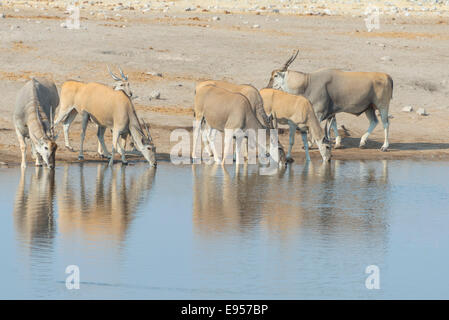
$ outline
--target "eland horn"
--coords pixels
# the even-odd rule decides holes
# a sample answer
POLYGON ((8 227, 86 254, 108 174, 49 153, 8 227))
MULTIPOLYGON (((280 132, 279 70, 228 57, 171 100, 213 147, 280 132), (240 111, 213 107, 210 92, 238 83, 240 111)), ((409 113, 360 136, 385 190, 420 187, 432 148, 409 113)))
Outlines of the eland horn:
POLYGON ((282 71, 286 71, 291 64, 296 58, 299 52, 299 50, 296 50, 296 53, 292 53, 294 54, 287 60, 282 69, 282 71))
POLYGON ((50 112, 49 127, 50 125, 49 131, 52 139, 54 139, 55 135, 54 134, 54 127, 53 114, 53 110, 51 106, 50 107, 50 112))
POLYGON ((123 79, 121 79, 117 76, 115 74, 114 75, 107 64, 107 68, 112 78, 116 81, 120 81, 123 79))
POLYGON ((128 81, 128 77, 124 74, 120 66, 119 65, 119 70, 121 75, 123 79, 123 80, 128 81))
POLYGON ((144 126, 146 130, 148 139, 151 140, 152 140, 151 135, 149 129, 149 125, 143 120, 142 120, 144 124, 144 126))
POLYGON ((330 130, 332 122, 334 118, 330 118, 332 119, 327 119, 325 123, 325 126, 324 131, 325 137, 327 141, 330 141, 330 130))

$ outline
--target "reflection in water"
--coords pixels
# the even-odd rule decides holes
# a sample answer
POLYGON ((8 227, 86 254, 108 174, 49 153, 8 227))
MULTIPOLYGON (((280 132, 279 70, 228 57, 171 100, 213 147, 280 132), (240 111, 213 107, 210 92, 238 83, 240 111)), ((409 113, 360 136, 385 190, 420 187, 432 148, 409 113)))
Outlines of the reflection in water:
POLYGON ((0 215, 0 231, 4 263, 0 263, 0 274, 4 274, 0 298, 170 298, 174 299, 323 298, 425 298, 428 294, 437 298, 447 297, 448 237, 447 231, 448 163, 382 161, 334 161, 330 164, 318 162, 292 165, 274 175, 261 176, 257 165, 227 166, 204 165, 196 166, 174 166, 163 162, 157 169, 158 183, 154 183, 156 169, 141 165, 107 167, 103 164, 67 165, 53 171, 46 168, 30 168, 20 174, 20 169, 0 169, 6 178, 0 180, 3 210, 14 214, 0 215), (69 263, 80 265, 82 290, 66 290, 64 270, 69 263), (373 263, 381 269, 381 290, 374 292, 365 288, 365 268, 373 263), (11 190, 11 181, 19 182, 17 190, 11 190), (412 278, 421 282, 409 283, 412 278))
POLYGON ((130 176, 126 176, 127 166, 115 166, 111 171, 105 164, 98 164, 96 170, 96 179, 94 183, 86 185, 85 180, 93 177, 85 175, 82 163, 79 167, 67 165, 63 168, 63 176, 55 184, 55 171, 44 168, 36 168, 35 174, 31 175, 28 190, 26 186, 26 171, 22 170, 14 207, 15 226, 22 239, 27 239, 30 248, 43 246, 51 247, 56 231, 56 226, 54 214, 53 200, 57 195, 58 215, 57 224, 59 233, 68 234, 81 231, 87 237, 102 239, 106 236, 121 241, 125 238, 127 230, 139 205, 148 197, 154 179, 155 169, 150 168, 134 173, 130 176))
MULTIPOLYGON (((258 175, 258 167, 243 165, 235 171, 229 171, 229 168, 215 165, 203 166, 193 166, 193 219, 195 230, 203 236, 212 237, 237 231, 248 232, 257 227, 262 227, 277 234, 278 238, 286 238, 290 234, 296 234, 302 226, 306 229, 312 226, 314 230, 324 235, 331 232, 348 233, 351 237, 362 236, 365 232, 375 233, 382 238, 388 225, 385 214, 389 201, 388 166, 387 160, 383 162, 383 170, 379 173, 379 167, 363 161, 359 162, 359 172, 353 172, 344 168, 345 162, 335 160, 332 164, 312 162, 303 166, 290 166, 276 175, 270 176, 258 175)), ((349 166, 354 167, 353 161, 349 166)))
POLYGON ((149 196, 155 173, 155 168, 147 168, 138 171, 134 170, 127 176, 127 166, 116 166, 112 169, 103 164, 98 164, 96 170, 91 166, 81 166, 65 165, 61 177, 61 170, 52 170, 37 167, 27 183, 27 170, 22 170, 14 207, 14 223, 22 250, 21 265, 27 266, 26 271, 21 277, 27 279, 26 283, 32 287, 26 290, 36 298, 48 294, 47 286, 54 287, 54 283, 60 279, 67 264, 73 263, 71 259, 63 266, 53 271, 55 260, 62 259, 65 252, 73 250, 77 243, 91 243, 81 251, 83 255, 94 257, 87 265, 84 259, 76 259, 76 264, 84 262, 83 267, 94 265, 101 269, 102 264, 112 260, 114 264, 108 268, 109 274, 119 275, 118 263, 120 259, 120 252, 130 225, 138 208, 149 196), (53 205, 56 199, 57 206, 53 205))
POLYGON ((24 253, 22 264, 31 266, 22 277, 28 280, 28 284, 39 283, 44 283, 50 281, 51 277, 48 273, 54 259, 54 244, 56 233, 56 226, 55 222, 53 201, 55 196, 55 175, 54 170, 37 166, 31 174, 28 185, 26 179, 26 169, 21 169, 20 179, 16 194, 14 206, 14 223, 19 245, 24 253))
POLYGON ((14 208, 14 220, 17 233, 21 238, 21 243, 26 244, 30 247, 37 246, 51 247, 52 242, 56 231, 55 228, 53 201, 55 193, 54 170, 41 167, 36 167, 30 178, 27 190, 26 175, 26 170, 22 169, 18 188, 17 189, 14 208))
POLYGON ((74 175, 74 168, 69 165, 65 165, 62 180, 58 189, 58 209, 59 215, 58 224, 60 233, 67 234, 82 231, 86 237, 103 240, 107 237, 123 242, 130 224, 140 203, 148 198, 155 174, 155 168, 146 168, 127 177, 127 166, 115 166, 111 169, 103 163, 97 165, 96 172, 96 179, 94 183, 86 185, 83 165, 79 165, 79 176, 74 175))

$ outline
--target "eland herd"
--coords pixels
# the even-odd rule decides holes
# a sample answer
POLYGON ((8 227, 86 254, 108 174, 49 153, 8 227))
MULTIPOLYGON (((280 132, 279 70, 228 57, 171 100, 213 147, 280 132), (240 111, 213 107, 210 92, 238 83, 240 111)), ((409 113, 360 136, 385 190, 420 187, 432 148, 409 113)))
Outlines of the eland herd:
MULTIPOLYGON (((282 145, 278 144, 279 155, 275 160, 281 165, 292 160, 291 156, 296 130, 301 132, 307 161, 311 160, 308 147, 316 143, 324 162, 331 161, 330 131, 334 130, 336 148, 341 148, 341 138, 338 133, 335 115, 340 112, 358 115, 365 113, 370 123, 367 132, 361 137, 360 148, 364 148, 368 137, 378 123, 376 113, 378 109, 383 124, 385 139, 381 151, 387 151, 389 144, 388 140, 389 124, 388 110, 393 91, 393 80, 388 74, 373 72, 349 72, 333 69, 323 69, 310 73, 287 70, 298 54, 298 50, 287 61, 282 68, 272 71, 267 87, 260 90, 249 84, 239 85, 224 81, 210 80, 198 83, 195 88, 194 107, 194 123, 200 128, 194 131, 193 150, 203 141, 206 153, 219 163, 222 150, 218 150, 215 143, 216 133, 228 130, 242 130, 245 144, 236 143, 236 155, 242 151, 248 155, 248 150, 255 147, 250 134, 245 134, 250 130, 264 130, 268 133, 278 130, 278 124, 289 125, 289 145, 286 157, 282 145), (319 124, 325 120, 324 130, 319 124)), ((52 81, 42 78, 33 78, 18 92, 13 119, 22 155, 22 167, 26 167, 26 139, 31 140, 31 150, 37 166, 45 165, 52 169, 55 165, 56 141, 54 127, 62 121, 65 145, 67 149, 74 151, 69 140, 70 125, 79 113, 82 118, 82 129, 78 160, 84 160, 83 147, 88 121, 97 124, 98 152, 101 157, 108 158, 111 166, 117 150, 121 157, 121 163, 126 164, 125 150, 128 135, 134 146, 133 153, 144 157, 151 166, 156 166, 156 148, 146 122, 139 118, 132 102, 133 95, 127 77, 119 67, 120 77, 107 68, 115 83, 113 87, 94 82, 88 83, 70 80, 63 83, 60 94, 52 81), (112 132, 112 153, 108 152, 103 136, 108 127, 112 132)), ((228 144, 225 140, 224 150, 232 150, 232 138, 228 144)), ((240 157, 235 156, 237 165, 240 157)), ((193 151, 192 160, 197 156, 193 151)))

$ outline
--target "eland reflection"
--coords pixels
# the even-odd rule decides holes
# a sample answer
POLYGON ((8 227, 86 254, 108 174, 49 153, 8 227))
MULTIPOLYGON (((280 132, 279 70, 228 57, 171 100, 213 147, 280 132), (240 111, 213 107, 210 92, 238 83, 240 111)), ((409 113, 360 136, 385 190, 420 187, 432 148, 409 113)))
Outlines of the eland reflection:
POLYGON ((155 168, 146 168, 142 171, 133 170, 127 175, 127 166, 115 166, 111 168, 102 163, 97 165, 95 177, 84 172, 88 169, 92 172, 91 168, 85 168, 82 164, 78 167, 65 165, 63 176, 58 187, 57 199, 59 216, 58 221, 59 231, 64 234, 82 232, 86 238, 103 240, 105 239, 124 240, 128 229, 140 204, 147 199, 152 186, 155 173, 155 168))
POLYGON ((56 235, 56 226, 54 210, 55 186, 55 171, 51 169, 40 167, 36 167, 28 177, 27 173, 32 170, 21 169, 21 174, 19 183, 16 194, 13 212, 13 218, 18 242, 22 250, 21 264, 31 266, 30 271, 22 274, 21 276, 31 280, 30 284, 33 286, 36 282, 42 281, 48 283, 53 277, 45 271, 50 267, 54 258, 54 246, 56 235))
POLYGON ((28 185, 26 180, 26 170, 22 168, 19 184, 17 189, 14 207, 14 223, 18 236, 22 238, 22 242, 28 244, 30 249, 36 246, 51 246, 56 230, 55 226, 53 202, 55 195, 55 175, 54 170, 50 170, 42 167, 36 167, 34 171, 30 176, 28 185))
POLYGON ((241 166, 234 171, 222 166, 211 165, 193 168, 193 223, 196 232, 204 236, 211 237, 239 232, 244 233, 256 229, 273 233, 279 240, 296 235, 303 230, 310 230, 325 235, 330 233, 343 235, 350 238, 377 236, 383 242, 388 226, 386 214, 389 203, 388 162, 384 161, 381 166, 376 162, 359 162, 359 172, 354 172, 354 164, 335 160, 331 164, 311 162, 302 166, 292 165, 272 176, 259 175, 257 166, 241 166))

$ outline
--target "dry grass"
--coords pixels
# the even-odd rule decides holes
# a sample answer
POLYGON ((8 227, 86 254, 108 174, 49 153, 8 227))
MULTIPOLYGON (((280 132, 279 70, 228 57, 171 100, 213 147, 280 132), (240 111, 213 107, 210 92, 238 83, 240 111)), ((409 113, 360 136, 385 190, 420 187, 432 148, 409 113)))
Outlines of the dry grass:
POLYGON ((127 70, 125 73, 127 74, 131 82, 140 82, 163 81, 185 81, 196 82, 208 80, 206 78, 194 76, 186 75, 165 74, 161 77, 148 74, 146 72, 133 70, 127 70))
POLYGON ((192 108, 188 108, 176 106, 151 106, 136 104, 135 106, 136 110, 138 110, 154 112, 166 114, 182 115, 186 115, 193 116, 193 110, 192 108))
POLYGON ((369 38, 373 38, 378 37, 382 38, 401 39, 407 39, 412 40, 422 38, 432 39, 447 40, 449 39, 449 34, 430 33, 408 32, 373 32, 360 31, 356 32, 345 33, 353 36, 369 38))
POLYGON ((12 44, 12 50, 17 51, 21 51, 23 52, 37 50, 37 48, 29 46, 24 44, 23 41, 14 41, 12 44))
POLYGON ((18 81, 29 80, 33 77, 43 77, 51 79, 53 79, 53 74, 51 73, 44 73, 33 71, 21 71, 17 73, 14 72, 0 71, 0 79, 8 80, 13 81, 18 81))

